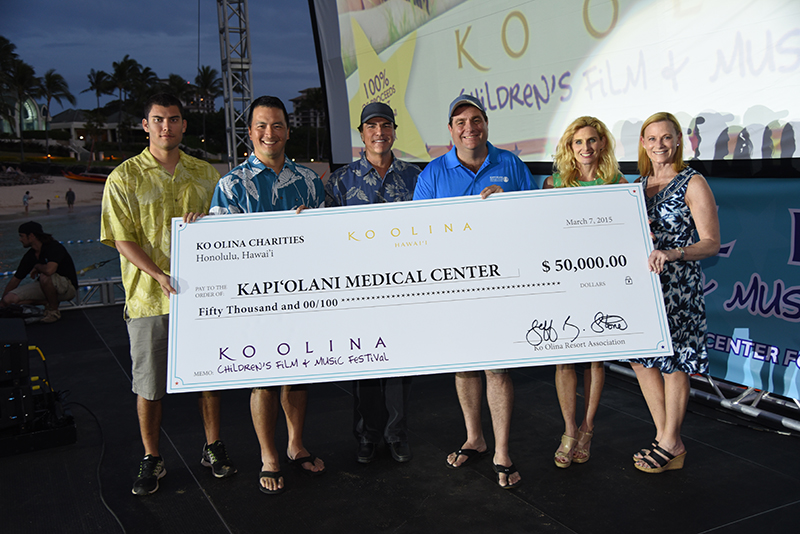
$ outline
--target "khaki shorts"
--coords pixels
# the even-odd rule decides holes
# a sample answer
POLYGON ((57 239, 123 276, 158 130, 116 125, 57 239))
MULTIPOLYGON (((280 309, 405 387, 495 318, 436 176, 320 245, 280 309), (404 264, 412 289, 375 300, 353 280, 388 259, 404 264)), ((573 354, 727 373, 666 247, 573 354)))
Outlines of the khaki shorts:
MULTIPOLYGON (((456 372, 456 376, 463 378, 471 378, 480 376, 481 371, 469 371, 467 372, 456 372)), ((489 372, 493 374, 505 374, 509 373, 509 369, 492 369, 483 372, 489 372)))
POLYGON ((166 393, 168 337, 168 314, 159 316, 139 318, 126 318, 130 342, 132 365, 132 392, 148 400, 153 401, 161 399, 166 393))
MULTIPOLYGON (((38 281, 20 286, 10 292, 14 294, 22 301, 47 301, 38 281)), ((76 290, 68 278, 55 273, 51 275, 51 279, 56 290, 59 301, 63 301, 72 300, 76 295, 76 290)))

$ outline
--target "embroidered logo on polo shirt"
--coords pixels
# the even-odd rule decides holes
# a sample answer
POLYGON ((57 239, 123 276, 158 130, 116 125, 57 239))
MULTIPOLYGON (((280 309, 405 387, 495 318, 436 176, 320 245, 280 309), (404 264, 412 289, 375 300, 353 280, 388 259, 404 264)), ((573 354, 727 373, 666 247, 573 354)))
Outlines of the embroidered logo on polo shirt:
POLYGON ((509 178, 506 176, 491 176, 490 178, 490 182, 509 182, 509 178))

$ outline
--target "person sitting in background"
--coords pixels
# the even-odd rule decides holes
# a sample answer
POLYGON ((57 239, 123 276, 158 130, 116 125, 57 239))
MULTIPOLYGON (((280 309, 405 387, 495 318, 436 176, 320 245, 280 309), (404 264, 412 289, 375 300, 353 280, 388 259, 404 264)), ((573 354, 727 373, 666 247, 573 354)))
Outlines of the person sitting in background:
POLYGON ((78 285, 76 270, 72 259, 65 247, 53 239, 51 235, 44 232, 42 226, 36 222, 30 221, 19 226, 19 242, 28 250, 23 257, 16 272, 4 289, 0 307, 18 304, 45 304, 45 312, 41 322, 50 323, 60 320, 59 302, 74 299, 78 285), (29 275, 35 280, 33 283, 20 286, 20 282, 29 275))

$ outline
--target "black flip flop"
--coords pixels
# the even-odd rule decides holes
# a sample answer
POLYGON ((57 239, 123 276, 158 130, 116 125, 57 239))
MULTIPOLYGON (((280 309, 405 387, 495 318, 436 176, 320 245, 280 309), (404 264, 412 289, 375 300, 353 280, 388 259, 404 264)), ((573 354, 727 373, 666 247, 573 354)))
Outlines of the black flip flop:
POLYGON ((315 472, 304 468, 303 464, 307 462, 313 465, 317 457, 312 454, 310 454, 304 457, 292 459, 287 455, 288 463, 298 469, 305 474, 312 477, 320 476, 326 473, 326 469, 324 468, 320 471, 315 472))
POLYGON ((487 449, 483 451, 479 451, 474 449, 460 449, 455 453, 456 455, 455 460, 460 456, 466 456, 468 460, 466 460, 458 466, 452 465, 446 458, 446 463, 449 468, 454 469, 458 469, 466 466, 472 463, 476 462, 480 459, 489 454, 489 450, 487 446, 487 449))
POLYGON ((507 490, 516 489, 522 482, 522 478, 514 484, 500 485, 500 478, 499 476, 501 473, 506 475, 508 483, 510 475, 518 471, 512 462, 512 465, 508 466, 508 467, 496 464, 493 464, 493 469, 496 474, 497 483, 502 489, 507 490))
POLYGON ((259 488, 262 493, 274 495, 279 494, 285 491, 285 486, 276 490, 270 490, 262 485, 260 482, 261 478, 269 478, 273 479, 277 481, 282 475, 281 471, 261 471, 259 474, 259 488))

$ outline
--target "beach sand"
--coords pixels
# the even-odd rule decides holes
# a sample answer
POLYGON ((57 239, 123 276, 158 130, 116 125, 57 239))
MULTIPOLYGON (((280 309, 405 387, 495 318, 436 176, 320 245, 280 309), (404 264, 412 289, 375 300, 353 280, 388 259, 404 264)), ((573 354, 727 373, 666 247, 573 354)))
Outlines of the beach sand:
POLYGON ((25 192, 29 191, 32 198, 29 202, 29 209, 28 216, 32 218, 46 214, 46 201, 50 198, 51 214, 56 210, 67 212, 66 193, 70 187, 75 193, 75 207, 96 206, 101 205, 104 183, 82 182, 69 179, 63 176, 47 176, 48 182, 40 184, 7 186, 0 187, 0 215, 24 217, 24 209, 22 199, 25 192))

